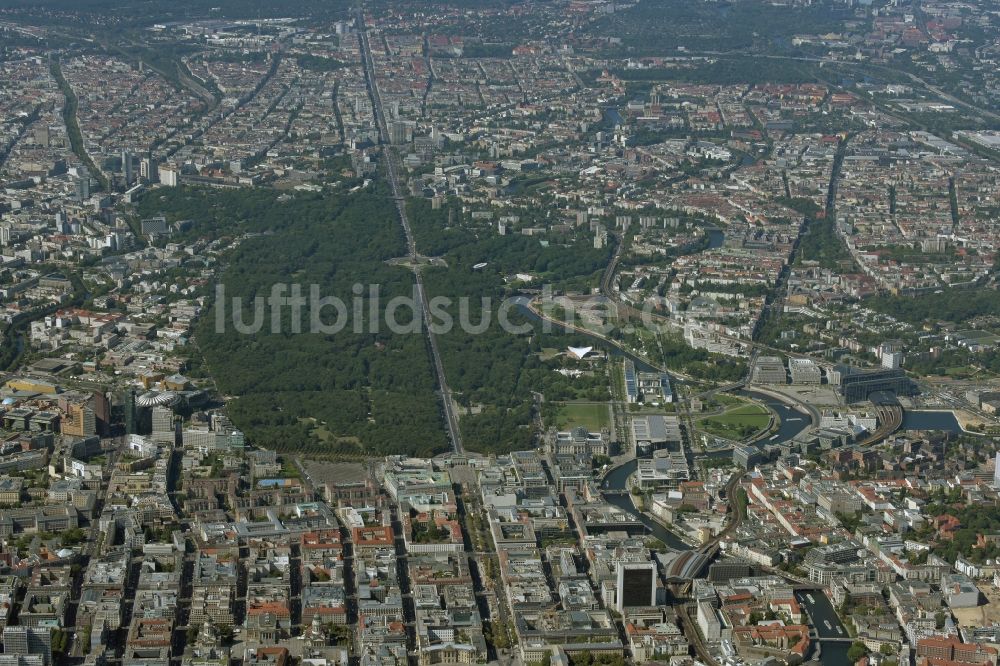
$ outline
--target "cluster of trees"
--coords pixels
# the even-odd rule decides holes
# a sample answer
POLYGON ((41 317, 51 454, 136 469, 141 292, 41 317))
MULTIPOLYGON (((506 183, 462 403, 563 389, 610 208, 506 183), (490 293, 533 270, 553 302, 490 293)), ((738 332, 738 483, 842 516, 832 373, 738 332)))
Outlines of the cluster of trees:
MULTIPOLYGON (((429 355, 423 334, 392 333, 381 318, 374 328, 367 319, 369 311, 380 312, 367 297, 369 285, 376 285, 382 304, 395 296, 411 297, 414 279, 408 270, 386 264, 386 260, 405 253, 405 242, 390 200, 377 191, 350 196, 302 194, 290 196, 267 190, 224 192, 179 188, 168 192, 158 191, 139 204, 142 215, 165 213, 170 220, 190 219, 194 222, 188 235, 213 239, 253 232, 259 235, 244 239, 228 257, 228 267, 220 277, 227 303, 214 302, 195 330, 206 366, 222 394, 236 397, 229 405, 231 419, 257 444, 280 450, 307 451, 314 454, 377 455, 399 452, 430 456, 447 448, 429 355), (337 333, 310 332, 312 313, 307 303, 298 322, 301 332, 295 332, 290 308, 285 307, 276 321, 266 307, 259 332, 242 334, 233 323, 234 298, 243 298, 242 321, 248 323, 256 319, 249 305, 257 296, 266 300, 277 283, 298 285, 306 298, 314 284, 322 297, 337 296, 347 305, 347 325, 337 333), (354 320, 355 284, 363 284, 363 322, 354 320)), ((327 307, 320 318, 328 326, 339 316, 327 307)), ((406 323, 412 314, 404 308, 397 312, 400 323, 406 323)))
POLYGON ((580 398, 601 399, 607 397, 605 376, 570 379, 554 371, 565 361, 560 358, 542 361, 542 348, 560 348, 580 342, 579 336, 568 335, 555 330, 543 334, 542 325, 515 308, 508 308, 498 302, 506 288, 502 277, 495 273, 471 271, 466 267, 438 268, 425 271, 425 286, 430 296, 448 296, 455 301, 449 311, 457 324, 450 331, 438 336, 438 345, 449 384, 460 406, 476 409, 460 418, 465 446, 471 450, 500 452, 528 448, 534 445, 535 429, 533 425, 535 415, 533 391, 544 394, 548 402, 580 398), (460 297, 468 297, 470 305, 469 323, 476 325, 489 318, 489 324, 480 331, 460 325, 460 297), (499 310, 503 306, 510 323, 528 330, 523 334, 512 333, 499 323, 499 310), (482 298, 490 299, 485 306, 482 298))
POLYGON ((781 197, 774 200, 779 204, 787 207, 809 218, 816 218, 823 209, 811 199, 806 197, 781 197))
POLYGON ((308 70, 322 72, 334 71, 342 68, 347 65, 342 61, 331 58, 309 54, 301 54, 296 57, 297 64, 302 68, 308 70))
POLYGON ((594 249, 591 238, 561 239, 559 243, 551 242, 548 246, 542 245, 537 237, 520 235, 498 236, 490 224, 484 228, 472 228, 456 208, 451 213, 452 225, 448 226, 449 214, 447 206, 434 210, 428 199, 411 199, 408 203, 408 216, 417 246, 424 255, 444 256, 451 267, 466 269, 484 261, 489 263, 489 273, 507 275, 518 272, 531 274, 543 281, 554 285, 567 286, 580 277, 591 279, 608 264, 613 247, 594 249))
POLYGON ((839 267, 840 262, 853 260, 846 245, 837 234, 834 225, 834 220, 807 214, 806 230, 801 238, 795 263, 801 263, 805 261, 818 262, 820 267, 833 270, 839 267))
POLYGON ((97 167, 85 148, 83 138, 77 118, 78 99, 72 88, 63 75, 58 61, 51 61, 50 66, 50 72, 65 97, 65 103, 63 107, 63 118, 73 153, 80 158, 89 169, 92 176, 97 179, 103 189, 109 189, 107 179, 97 167))
POLYGON ((881 259, 895 261, 900 263, 917 264, 942 263, 953 261, 956 253, 954 251, 936 252, 923 252, 919 247, 905 244, 892 244, 881 248, 881 259))
MULTIPOLYGON (((272 328, 271 311, 265 307, 261 331, 241 334, 233 324, 234 298, 242 298, 241 322, 253 322, 256 317, 250 305, 257 297, 267 299, 274 283, 299 284, 306 296, 310 285, 318 285, 322 296, 338 296, 350 307, 355 301, 354 284, 365 284, 364 313, 369 313, 368 285, 376 284, 382 305, 395 296, 412 296, 413 280, 407 269, 387 265, 386 260, 406 254, 405 242, 389 199, 380 190, 351 196, 307 194, 283 195, 263 189, 235 192, 182 187, 150 193, 139 204, 139 217, 166 216, 169 222, 191 220, 183 240, 243 239, 226 259, 228 267, 220 277, 228 302, 213 302, 195 331, 206 369, 222 393, 234 397, 229 404, 230 418, 256 443, 269 448, 348 457, 402 452, 429 456, 447 449, 433 374, 423 334, 392 334, 381 320, 377 331, 366 324, 358 333, 351 312, 347 326, 335 334, 309 333, 311 313, 307 304, 299 321, 302 332, 296 334, 287 306, 272 328)), ((425 269, 428 294, 449 296, 457 301, 450 312, 458 323, 457 298, 466 295, 475 306, 469 320, 476 325, 484 315, 492 319, 483 333, 466 332, 459 326, 438 338, 449 381, 461 405, 477 408, 461 419, 469 449, 503 451, 534 446, 534 390, 554 400, 606 397, 604 377, 570 379, 553 371, 562 360, 541 361, 541 348, 579 342, 578 337, 552 333, 543 340, 537 323, 527 335, 512 335, 499 327, 497 307, 508 290, 503 275, 526 271, 555 282, 597 278, 610 250, 595 250, 588 244, 545 248, 534 239, 477 234, 463 225, 447 229, 447 210, 434 211, 425 200, 410 203, 412 225, 422 252, 443 254, 450 267, 425 269), (470 266, 488 259, 488 270, 472 271, 470 266), (482 296, 494 299, 481 313, 478 308, 482 296)), ((399 323, 407 323, 411 314, 406 308, 397 311, 399 323)), ((509 312, 512 322, 527 323, 523 313, 509 312)), ((322 320, 328 325, 335 316, 326 310, 322 320)))
POLYGON ((66 650, 69 646, 70 638, 70 634, 66 631, 62 629, 56 629, 52 631, 51 638, 51 649, 53 656, 65 654, 66 650))
POLYGON ((864 513, 859 510, 853 514, 849 514, 840 512, 836 513, 836 517, 847 531, 853 534, 860 525, 861 525, 864 518, 864 513))
MULTIPOLYGON (((210 5, 179 3, 168 0, 158 0, 144 3, 142 12, 122 12, 120 3, 115 0, 47 0, 43 3, 33 0, 6 0, 4 6, 13 12, 20 10, 29 10, 33 18, 44 24, 70 22, 74 19, 100 26, 104 30, 109 30, 109 24, 114 26, 115 30, 124 30, 130 27, 147 25, 156 22, 182 21, 186 19, 209 17, 216 18, 248 18, 248 7, 245 0, 217 0, 210 5)), ((279 6, 265 3, 255 8, 249 16, 256 18, 308 17, 316 21, 333 18, 346 18, 353 5, 347 2, 330 2, 318 3, 313 0, 287 0, 279 6)))
POLYGON ((883 296, 872 298, 865 303, 874 309, 911 324, 919 324, 929 321, 951 321, 960 322, 986 315, 994 315, 1000 311, 1000 291, 992 288, 979 288, 958 291, 946 289, 939 293, 928 293, 906 298, 883 296))
POLYGON ((773 82, 790 83, 814 83, 817 79, 811 66, 804 62, 766 58, 756 58, 751 56, 734 59, 723 58, 691 67, 671 69, 621 69, 614 72, 621 79, 627 81, 663 80, 724 85, 752 84, 773 82))
POLYGON ((423 198, 411 198, 407 203, 407 214, 417 246, 423 254, 431 256, 443 255, 466 244, 475 242, 476 234, 470 227, 461 224, 462 214, 459 207, 453 205, 443 209, 434 209, 430 200, 423 198), (449 214, 453 224, 448 224, 449 214))
POLYGON ((415 394, 397 391, 374 391, 360 389, 356 390, 262 392, 243 395, 231 401, 227 407, 231 418, 261 446, 316 456, 333 454, 344 458, 405 452, 420 456, 431 456, 447 449, 437 402, 425 391, 415 394))
POLYGON ((745 439, 760 431, 760 428, 753 425, 746 424, 742 425, 738 424, 722 423, 710 420, 706 420, 701 423, 702 429, 719 436, 737 440, 745 439))
POLYGON ((413 542, 421 544, 444 543, 448 541, 450 536, 450 530, 446 527, 438 527, 430 522, 422 522, 413 520, 411 524, 411 533, 413 542))
POLYGON ((263 188, 228 190, 181 186, 176 188, 164 188, 148 191, 137 204, 137 216, 142 219, 163 215, 170 224, 179 221, 193 222, 186 230, 172 237, 177 241, 190 242, 198 239, 213 240, 232 237, 245 233, 273 232, 282 228, 288 212, 309 208, 309 214, 317 214, 321 206, 328 215, 335 215, 345 203, 341 198, 296 195, 288 207, 274 191, 263 188))
MULTIPOLYGON (((815 5, 791 8, 765 5, 732 3, 705 4, 684 2, 680 0, 665 0, 658 2, 642 2, 600 20, 595 26, 605 34, 620 35, 626 48, 631 52, 661 54, 680 46, 701 50, 726 51, 744 50, 756 46, 792 50, 791 37, 797 34, 819 34, 841 30, 844 18, 850 16, 849 9, 838 10, 834 5, 815 5)), ((771 74, 766 66, 762 71, 750 72, 754 78, 744 78, 739 82, 756 81, 771 74)), ((780 78, 768 78, 773 81, 784 80, 780 78)))
POLYGON ((867 655, 869 651, 866 645, 862 642, 856 641, 849 647, 847 654, 848 660, 852 665, 867 655))
POLYGON ((621 655, 600 655, 596 656, 587 651, 572 655, 571 662, 572 666, 624 666, 625 662, 621 655))
MULTIPOLYGON (((837 114, 830 114, 826 112, 814 112, 792 119, 794 133, 812 133, 835 134, 845 131, 860 132, 867 128, 864 121, 855 117, 847 117, 837 114)), ((827 78, 833 78, 834 74, 827 74, 827 78)), ((842 80, 838 78, 834 80, 842 80)))
MULTIPOLYGON (((622 258, 619 265, 623 268, 627 265, 631 267, 656 264, 661 266, 680 256, 698 254, 710 248, 712 244, 712 231, 707 230, 695 240, 684 244, 668 248, 664 254, 636 255, 627 255, 622 258)), ((678 228, 681 231, 686 231, 690 225, 701 225, 700 221, 689 221, 682 221, 678 228)), ((712 291, 725 291, 725 285, 717 285, 718 289, 713 287, 712 291)), ((665 286, 658 290, 659 295, 665 295, 667 287, 665 286)), ((672 269, 671 276, 676 273, 672 269)))
POLYGON ((547 402, 580 398, 606 399, 606 376, 570 378, 555 372, 565 359, 541 360, 542 348, 560 348, 581 342, 579 337, 554 330, 543 334, 542 325, 515 307, 506 306, 501 301, 511 291, 504 277, 517 272, 533 273, 540 281, 565 286, 579 280, 594 285, 609 257, 609 249, 594 250, 591 244, 582 240, 568 245, 543 247, 537 239, 521 236, 496 236, 491 230, 479 234, 467 225, 455 222, 461 217, 452 212, 452 227, 448 227, 448 208, 434 210, 427 200, 411 200, 408 205, 409 217, 418 248, 424 253, 442 255, 449 266, 424 270, 424 283, 430 297, 447 296, 453 301, 449 311, 457 325, 437 339, 450 386, 459 405, 470 409, 460 420, 464 442, 469 450, 502 452, 533 447, 536 433, 534 391, 545 395, 547 402), (467 321, 474 326, 483 322, 482 330, 460 326, 460 299, 464 297, 470 305, 467 321), (524 334, 513 334, 499 324, 500 307, 510 323, 527 328, 524 334), (470 267, 488 261, 488 267, 477 271, 470 267))
POLYGON ((501 58, 508 59, 512 57, 512 51, 516 44, 512 43, 497 43, 474 42, 464 44, 462 56, 468 58, 501 58))
POLYGON ((961 502, 961 496, 956 500, 955 495, 948 496, 943 491, 931 496, 930 500, 934 502, 927 507, 926 514, 931 516, 952 515, 958 519, 961 526, 956 530, 952 539, 938 541, 933 548, 934 554, 953 564, 959 555, 975 564, 1000 557, 1000 547, 990 541, 983 548, 976 547, 979 535, 996 533, 1000 528, 1000 508, 981 504, 965 506, 952 504, 953 501, 961 502))
POLYGON ((499 650, 505 650, 511 647, 512 628, 498 621, 483 622, 483 633, 486 640, 499 650))
MULTIPOLYGON (((696 349, 690 346, 682 338, 672 335, 665 334, 658 336, 659 344, 648 348, 654 355, 653 360, 668 368, 691 376, 698 379, 719 382, 730 382, 740 380, 747 373, 747 365, 743 360, 709 352, 703 349, 696 349)), ((639 346, 639 340, 636 334, 620 336, 635 346, 639 346)))
POLYGON ((83 528, 72 528, 59 533, 60 543, 64 548, 72 547, 81 543, 86 540, 87 534, 83 528))
POLYGON ((960 348, 943 349, 940 354, 932 356, 931 354, 911 354, 906 357, 904 362, 906 370, 913 374, 921 376, 936 375, 945 376, 955 372, 955 369, 964 369, 959 372, 974 372, 968 366, 975 356, 975 363, 994 372, 1000 371, 1000 354, 993 352, 975 355, 968 350, 960 348))

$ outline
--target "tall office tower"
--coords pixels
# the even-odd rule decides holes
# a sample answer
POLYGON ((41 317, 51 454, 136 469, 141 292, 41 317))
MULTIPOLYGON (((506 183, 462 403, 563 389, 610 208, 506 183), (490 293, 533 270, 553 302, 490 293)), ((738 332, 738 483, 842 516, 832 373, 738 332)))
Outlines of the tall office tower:
POLYGON ((62 421, 61 430, 63 434, 79 437, 87 437, 97 433, 97 422, 96 415, 93 409, 89 404, 83 403, 74 403, 67 406, 65 416, 62 421))
POLYGON ((138 434, 138 420, 135 390, 131 388, 127 390, 124 399, 124 418, 126 434, 138 434))
POLYGON ((890 352, 883 352, 881 356, 882 367, 888 369, 894 370, 900 368, 903 360, 903 353, 898 351, 894 351, 890 352))
POLYGON ((626 608, 635 607, 650 607, 656 605, 656 565, 652 562, 645 562, 627 563, 623 562, 618 564, 617 575, 616 598, 618 609, 621 613, 626 608))
POLYGON ((78 170, 78 178, 76 183, 77 197, 81 202, 90 198, 90 179, 89 170, 85 167, 80 166, 78 170))
POLYGON ((122 175, 127 186, 133 183, 132 155, 127 150, 123 150, 121 154, 122 170, 122 175))
POLYGON ((161 405, 157 405, 152 408, 152 437, 155 441, 173 444, 176 432, 174 413, 171 408, 161 405))
POLYGON ((407 143, 409 139, 408 132, 409 128, 406 122, 401 120, 397 120, 390 122, 388 130, 389 132, 389 140, 391 144, 396 145, 407 143))
POLYGON ((159 181, 166 186, 175 187, 178 185, 178 172, 176 168, 171 165, 160 165, 158 169, 159 181))
POLYGON ((97 433, 103 436, 107 436, 110 430, 111 422, 111 405, 106 393, 95 391, 92 395, 91 403, 95 416, 97 433))

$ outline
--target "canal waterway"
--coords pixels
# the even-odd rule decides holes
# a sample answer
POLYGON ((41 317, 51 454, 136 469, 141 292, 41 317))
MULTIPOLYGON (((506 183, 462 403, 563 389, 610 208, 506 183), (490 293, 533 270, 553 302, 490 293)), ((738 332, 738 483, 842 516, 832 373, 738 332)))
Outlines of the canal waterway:
POLYGON ((758 445, 781 443, 792 439, 811 425, 811 416, 769 395, 750 390, 739 390, 737 394, 763 403, 777 415, 780 420, 778 431, 772 435, 770 439, 762 440, 758 445))
POLYGON ((850 663, 846 655, 852 642, 843 639, 849 638, 849 633, 840 620, 830 600, 825 593, 818 591, 799 592, 795 595, 800 605, 807 613, 819 639, 820 649, 819 661, 825 666, 846 666, 850 663))
POLYGON ((627 480, 637 469, 637 460, 633 459, 612 470, 606 475, 602 484, 602 490, 615 491, 604 495, 606 501, 630 514, 642 523, 649 530, 651 535, 663 542, 667 546, 675 550, 688 550, 693 547, 686 543, 677 535, 635 508, 631 497, 628 493, 627 480))
POLYGON ((902 422, 901 430, 930 430, 954 433, 961 433, 962 429, 954 413, 950 411, 905 411, 902 422))

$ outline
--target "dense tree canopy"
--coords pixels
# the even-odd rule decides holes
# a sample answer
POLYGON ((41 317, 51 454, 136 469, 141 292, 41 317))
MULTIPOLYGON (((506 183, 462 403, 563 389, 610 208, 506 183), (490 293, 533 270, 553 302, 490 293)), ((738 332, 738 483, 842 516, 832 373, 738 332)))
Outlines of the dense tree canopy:
POLYGON ((458 325, 439 337, 439 347, 450 387, 459 405, 469 411, 460 418, 466 447, 471 450, 500 451, 528 448, 534 444, 535 392, 544 394, 546 401, 580 398, 608 399, 607 376, 603 373, 572 378, 554 371, 566 360, 561 356, 542 361, 542 348, 562 349, 565 345, 582 343, 580 337, 556 331, 544 332, 536 321, 522 335, 511 333, 497 322, 502 307, 511 324, 528 325, 530 320, 520 308, 502 304, 511 290, 505 278, 519 271, 537 276, 538 282, 564 285, 576 282, 595 283, 610 254, 607 248, 597 250, 584 241, 545 247, 535 237, 503 236, 454 222, 449 229, 447 209, 433 210, 426 200, 410 200, 409 215, 418 247, 425 254, 442 255, 449 266, 428 269, 423 273, 429 296, 448 297, 453 302, 448 311, 456 322, 460 322, 460 299, 467 299, 469 315, 465 318, 474 326, 488 318, 489 325, 480 333, 458 325), (484 261, 489 265, 477 271, 471 268, 484 261))
POLYGON ((936 293, 929 293, 906 298, 884 296, 871 299, 866 303, 875 309, 912 324, 920 324, 926 321, 943 321, 962 322, 983 315, 1000 313, 1000 291, 990 288, 957 291, 951 289, 936 293))
MULTIPOLYGON (((427 456, 447 447, 424 335, 392 333, 382 322, 377 331, 367 324, 357 333, 353 320, 354 284, 363 285, 365 313, 369 311, 368 289, 375 284, 382 303, 395 296, 412 296, 413 276, 407 269, 386 264, 387 260, 405 253, 405 243, 390 200, 379 191, 350 196, 300 194, 289 196, 266 190, 232 193, 182 188, 163 195, 150 195, 139 208, 147 215, 163 211, 171 219, 192 219, 189 235, 216 238, 252 233, 233 250, 219 281, 227 297, 220 330, 218 318, 220 303, 215 302, 199 323, 195 337, 222 394, 236 397, 229 405, 233 420, 257 444, 278 449, 311 450, 346 454, 404 452, 427 456), (233 324, 233 297, 243 298, 243 323, 255 319, 249 305, 255 298, 268 298, 275 283, 298 284, 304 297, 314 284, 322 297, 337 296, 348 305, 350 322, 338 333, 310 332, 311 312, 308 305, 302 309, 300 334, 293 332, 290 307, 283 307, 279 330, 272 330, 269 308, 260 332, 244 335, 233 324)), ((324 310, 322 322, 332 324, 336 313, 324 310)), ((400 323, 409 321, 407 309, 399 312, 400 323)))

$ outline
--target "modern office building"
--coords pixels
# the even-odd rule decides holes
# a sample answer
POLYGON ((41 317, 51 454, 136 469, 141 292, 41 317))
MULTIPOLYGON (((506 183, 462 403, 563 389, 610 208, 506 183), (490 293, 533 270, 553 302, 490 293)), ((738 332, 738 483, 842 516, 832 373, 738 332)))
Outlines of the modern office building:
POLYGON ((787 378, 785 366, 779 357, 771 356, 762 356, 757 358, 752 371, 752 382, 758 384, 783 384, 787 383, 787 378))
POLYGON ((811 563, 813 562, 827 564, 848 564, 853 562, 857 562, 860 558, 858 553, 864 549, 861 545, 851 540, 846 540, 841 542, 819 546, 809 551, 806 556, 805 561, 811 563))
POLYGON ((644 402, 651 403, 673 403, 673 395, 669 375, 659 372, 640 372, 638 375, 638 388, 644 402))
POLYGON ((718 611, 707 601, 700 601, 697 605, 697 617, 698 625, 706 641, 713 642, 720 640, 722 624, 719 619, 718 611))
POLYGON ((68 435, 78 437, 87 437, 97 434, 97 422, 96 415, 92 407, 87 403, 75 402, 67 405, 66 411, 61 423, 61 431, 64 435, 68 435))
POLYGON ((638 458, 634 480, 636 485, 645 490, 662 489, 676 489, 681 483, 690 479, 690 470, 684 450, 676 451, 661 449, 654 452, 651 458, 638 458))
POLYGON ((656 606, 656 564, 652 562, 641 562, 637 563, 619 562, 617 570, 616 599, 619 612, 627 608, 656 606))
POLYGON ((121 168, 122 176, 126 185, 126 186, 131 185, 134 179, 132 155, 126 150, 121 151, 121 168))
POLYGON ((176 430, 174 413, 172 409, 166 406, 160 405, 152 407, 152 438, 156 441, 160 441, 173 444, 176 430))
POLYGON ((840 376, 840 392, 848 403, 866 401, 873 392, 889 392, 901 395, 912 395, 914 391, 914 385, 901 369, 883 369, 866 371, 842 366, 838 368, 840 376))
POLYGON ((44 666, 49 666, 52 662, 51 639, 52 629, 48 627, 33 627, 21 625, 17 626, 8 626, 3 629, 4 654, 22 656, 37 655, 41 657, 44 666))
POLYGON ((810 359, 803 359, 793 358, 789 360, 789 368, 792 384, 820 384, 822 381, 822 372, 819 366, 815 362, 810 359))
POLYGON ((408 143, 412 140, 414 127, 412 121, 395 120, 389 123, 389 135, 390 143, 394 145, 400 145, 408 143))
POLYGON ((79 175, 76 181, 76 194, 79 201, 84 201, 90 198, 90 177, 89 172, 86 168, 82 167, 79 170, 79 175))
POLYGON ((727 558, 715 562, 710 565, 708 572, 708 579, 714 583, 719 583, 726 582, 734 578, 742 578, 755 575, 757 568, 752 562, 741 558, 727 558))
POLYGON ((169 228, 166 218, 162 216, 157 216, 151 218, 140 220, 140 230, 142 235, 146 236, 155 234, 159 235, 166 234, 169 228))
POLYGON ((136 394, 135 390, 130 388, 125 393, 123 402, 124 418, 126 429, 126 434, 137 434, 139 425, 138 410, 136 402, 136 394))
POLYGON ((178 178, 179 174, 176 168, 171 165, 160 165, 158 169, 159 179, 160 183, 166 186, 175 187, 178 185, 178 178))
POLYGON ((733 449, 733 461, 735 465, 743 469, 750 469, 765 461, 766 457, 757 446, 738 446, 733 449))
POLYGON ((902 364, 903 356, 902 352, 897 351, 895 352, 883 352, 881 356, 882 366, 883 368, 892 370, 900 368, 902 364))
POLYGON ((627 402, 632 403, 638 402, 639 396, 638 379, 634 363, 629 359, 625 359, 623 368, 626 396, 627 402))
POLYGON ((634 442, 638 445, 646 442, 652 449, 669 448, 675 449, 681 446, 683 440, 679 416, 654 415, 644 415, 631 417, 631 428, 634 442))

